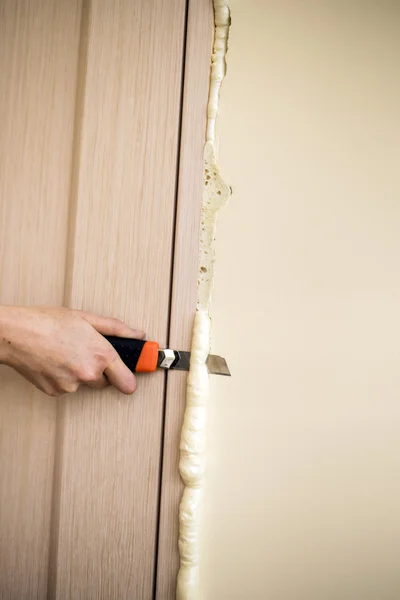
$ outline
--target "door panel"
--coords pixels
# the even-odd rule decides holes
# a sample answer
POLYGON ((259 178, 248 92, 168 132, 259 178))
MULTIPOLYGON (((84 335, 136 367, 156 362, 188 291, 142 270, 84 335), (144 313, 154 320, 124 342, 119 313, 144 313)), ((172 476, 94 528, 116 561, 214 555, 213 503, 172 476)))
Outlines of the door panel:
MULTIPOLYGON (((66 301, 69 305, 119 317, 146 330, 149 338, 166 344, 168 320, 181 78, 185 10, 183 2, 122 2, 94 2, 88 15, 86 80, 83 86, 82 118, 76 173, 74 233, 69 256, 69 282, 66 301)), ((139 379, 139 390, 134 397, 124 397, 111 389, 101 394, 87 390, 63 401, 61 411, 58 461, 58 558, 55 573, 57 598, 151 598, 152 590, 158 506, 159 471, 165 379, 162 372, 139 379)))
MULTIPOLYGON (((73 130, 80 21, 80 2, 65 0, 42 0, 38 2, 2 0, 0 4, 0 106, 1 124, 0 147, 0 304, 62 304, 63 296, 73 130)), ((0 597, 8 600, 46 597, 53 465, 57 405, 54 400, 43 395, 6 367, 0 367, 0 597)))
MULTIPOLYGON (((115 316, 147 330, 148 337, 166 344, 169 318, 171 271, 186 4, 185 0, 106 0, 80 3, 61 0, 1 2, 0 105, 4 127, 0 140, 0 302, 13 304, 61 304, 115 316)), ((139 379, 139 391, 131 398, 110 390, 101 393, 87 390, 59 401, 47 398, 5 367, 1 369, 0 400, 0 598, 86 598, 151 598, 153 593, 159 495, 161 442, 166 378, 162 372, 139 379)))

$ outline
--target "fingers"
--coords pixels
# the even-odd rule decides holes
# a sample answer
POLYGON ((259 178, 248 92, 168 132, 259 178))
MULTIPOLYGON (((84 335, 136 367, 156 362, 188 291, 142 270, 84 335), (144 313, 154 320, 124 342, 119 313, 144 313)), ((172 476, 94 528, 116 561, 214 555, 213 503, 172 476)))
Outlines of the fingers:
POLYGON ((134 374, 129 370, 119 357, 110 362, 107 366, 104 373, 109 382, 121 392, 125 394, 131 394, 135 392, 137 386, 134 374))
POLYGON ((99 316, 83 311, 77 311, 78 314, 88 322, 100 333, 104 335, 111 335, 130 338, 143 339, 145 335, 144 331, 132 328, 127 325, 118 319, 99 316))
POLYGON ((110 385, 110 383, 106 376, 103 373, 98 379, 92 382, 88 383, 89 387, 100 390, 110 385))

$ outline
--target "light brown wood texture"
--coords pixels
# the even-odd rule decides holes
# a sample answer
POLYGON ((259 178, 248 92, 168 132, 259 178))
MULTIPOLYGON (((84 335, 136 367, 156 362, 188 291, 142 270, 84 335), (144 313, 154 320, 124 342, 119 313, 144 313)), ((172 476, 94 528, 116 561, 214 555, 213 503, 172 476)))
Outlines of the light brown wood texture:
MULTIPOLYGON (((213 34, 213 12, 211 0, 189 0, 185 68, 178 188, 178 195, 173 273, 173 284, 171 304, 170 347, 190 349, 192 333, 192 325, 196 304, 199 261, 199 235, 203 182, 203 150, 205 139, 206 115, 210 62, 213 34)), ((178 540, 178 513, 183 487, 179 473, 179 440, 186 398, 186 373, 169 373, 167 384, 160 517, 156 598, 160 600, 171 600, 175 598, 177 572, 179 565, 178 540)))
MULTIPOLYGON (((168 334, 179 140, 186 0, 105 0, 81 3, 61 0, 7 2, 0 0, 1 87, 0 102, 2 121, 0 177, 0 302, 64 304, 118 317, 147 330, 148 337, 166 344, 168 334)), ((85 391, 70 397, 56 402, 37 392, 5 367, 1 372, 0 407, 0 599, 153 598, 159 505, 162 430, 164 414, 165 375, 161 373, 140 378, 138 394, 126 398, 111 390, 102 393, 85 391)))
MULTIPOLYGON (((77 144, 71 224, 74 230, 69 249, 69 277, 66 301, 70 306, 112 315, 145 329, 149 337, 164 345, 167 339, 181 91, 185 17, 184 0, 130 2, 126 0, 109 0, 92 3, 87 18, 87 38, 85 78, 77 144)), ((136 397, 124 397, 111 389, 102 394, 85 390, 63 403, 58 436, 56 507, 58 518, 57 557, 53 573, 52 596, 58 599, 90 599, 151 598, 153 593, 165 379, 163 372, 140 378, 136 397)))
MULTIPOLYGON (((0 0, 0 110, 1 124, 0 147, 0 304, 61 304, 63 299, 66 246, 76 79, 79 40, 80 2, 67 0, 28 2, 21 0, 0 0)), ((29 600, 46 597, 53 465, 56 416, 56 402, 36 390, 8 368, 2 367, 0 371, 0 598, 10 600, 29 600)))

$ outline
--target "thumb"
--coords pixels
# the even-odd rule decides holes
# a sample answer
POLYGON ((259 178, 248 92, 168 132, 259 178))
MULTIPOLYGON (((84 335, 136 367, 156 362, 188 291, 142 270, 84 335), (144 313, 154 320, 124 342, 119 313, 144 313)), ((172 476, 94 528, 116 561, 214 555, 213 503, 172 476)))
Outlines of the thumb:
POLYGON ((104 335, 112 335, 121 337, 143 339, 145 335, 145 332, 141 330, 131 328, 122 321, 118 319, 100 316, 84 311, 77 311, 80 316, 88 322, 100 333, 104 335))
POLYGON ((104 371, 104 374, 110 383, 121 392, 125 394, 132 394, 135 392, 137 387, 136 378, 132 372, 126 366, 118 356, 113 361, 109 363, 104 371))

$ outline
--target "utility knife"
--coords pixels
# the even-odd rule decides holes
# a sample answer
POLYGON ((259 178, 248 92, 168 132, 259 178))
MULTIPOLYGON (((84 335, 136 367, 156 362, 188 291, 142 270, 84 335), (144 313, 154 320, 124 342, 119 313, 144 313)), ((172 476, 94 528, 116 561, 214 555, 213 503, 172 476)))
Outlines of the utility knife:
MULTIPOLYGON (((169 349, 160 349, 158 343, 155 342, 114 336, 104 336, 107 340, 115 349, 126 366, 133 372, 152 372, 159 368, 170 370, 181 370, 188 371, 190 364, 190 352, 186 351, 180 351, 169 349)), ((227 376, 231 374, 225 359, 216 355, 209 355, 206 363, 209 373, 227 376)))

